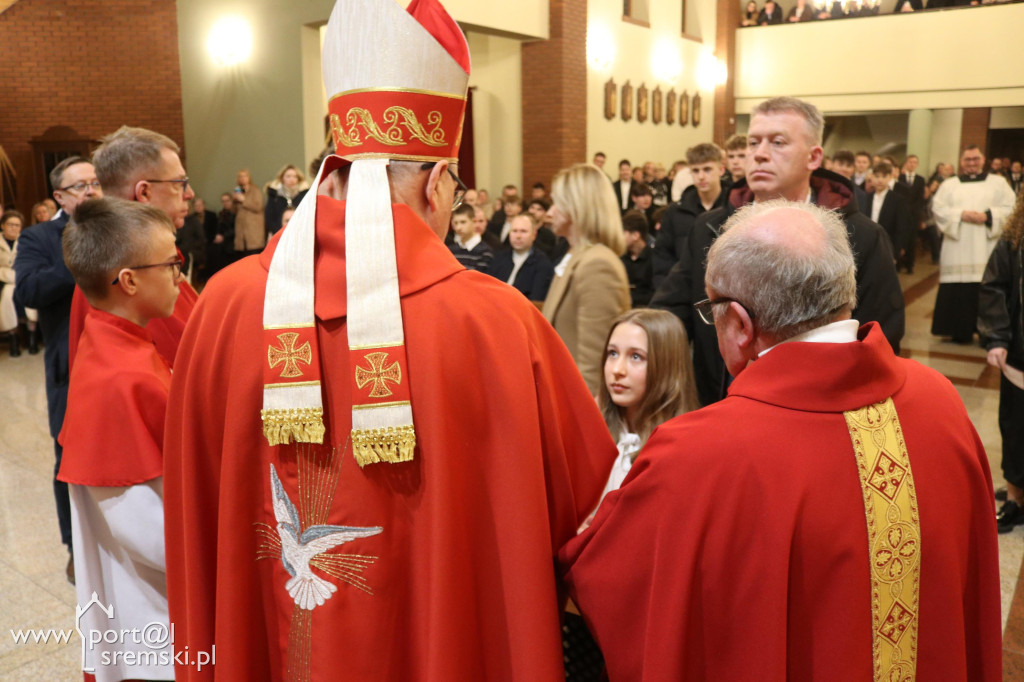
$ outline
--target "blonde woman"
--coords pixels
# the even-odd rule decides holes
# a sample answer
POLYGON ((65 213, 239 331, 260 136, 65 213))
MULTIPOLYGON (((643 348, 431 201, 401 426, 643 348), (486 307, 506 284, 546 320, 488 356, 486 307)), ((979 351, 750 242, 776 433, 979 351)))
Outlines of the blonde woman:
POLYGON ((597 167, 589 164, 577 164, 556 173, 552 189, 553 204, 548 213, 555 233, 566 238, 569 244, 569 251, 555 267, 556 274, 543 305, 543 312, 567 346, 592 394, 596 396, 602 383, 604 340, 613 320, 631 308, 628 279, 620 257, 626 250, 619 208, 610 183, 597 167))
POLYGON ((283 227, 283 216, 286 211, 295 209, 305 196, 309 188, 309 184, 296 166, 288 164, 281 169, 275 178, 266 186, 266 199, 264 216, 267 235, 273 235, 283 227))

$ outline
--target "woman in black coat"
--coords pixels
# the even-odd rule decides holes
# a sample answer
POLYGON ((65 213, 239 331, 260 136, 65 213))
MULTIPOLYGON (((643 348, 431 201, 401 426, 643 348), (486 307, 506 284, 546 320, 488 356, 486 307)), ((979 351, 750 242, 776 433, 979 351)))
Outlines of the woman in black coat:
POLYGON ((266 200, 264 213, 267 236, 273 235, 281 228, 283 211, 296 208, 309 189, 309 185, 301 172, 293 165, 289 164, 283 167, 274 179, 265 188, 266 200))

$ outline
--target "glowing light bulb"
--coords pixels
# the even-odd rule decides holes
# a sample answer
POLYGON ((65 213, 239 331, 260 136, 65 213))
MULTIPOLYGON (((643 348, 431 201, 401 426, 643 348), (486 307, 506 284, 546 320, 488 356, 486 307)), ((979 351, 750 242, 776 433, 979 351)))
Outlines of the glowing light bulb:
POLYGON ((616 55, 616 46, 614 36, 606 25, 598 23, 589 25, 587 37, 587 59, 590 66, 596 70, 604 72, 610 71, 616 55))
POLYGON ((650 65, 655 77, 660 81, 671 82, 676 80, 682 74, 683 66, 678 45, 670 40, 664 39, 654 44, 651 51, 650 65))
POLYGON ((215 23, 210 32, 207 42, 207 47, 214 59, 222 65, 227 66, 237 65, 247 60, 251 56, 253 41, 252 32, 249 24, 245 19, 235 16, 229 16, 221 19, 215 23))

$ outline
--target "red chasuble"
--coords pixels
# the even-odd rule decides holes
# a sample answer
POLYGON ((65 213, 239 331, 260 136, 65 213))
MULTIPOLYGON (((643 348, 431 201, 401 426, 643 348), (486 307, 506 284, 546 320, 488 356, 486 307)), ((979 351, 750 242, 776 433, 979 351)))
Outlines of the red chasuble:
POLYGON ((668 422, 654 433, 620 490, 606 496, 590 529, 569 543, 560 554, 570 590, 602 648, 611 680, 723 680, 864 682, 914 679, 918 682, 1001 679, 1000 587, 991 482, 986 455, 955 388, 936 372, 916 362, 895 357, 877 324, 862 326, 859 341, 846 344, 785 342, 746 368, 735 380, 725 401, 668 422), (911 466, 868 467, 864 490, 846 413, 891 398, 903 435, 885 444, 894 459, 904 444, 911 466), (877 501, 912 480, 917 499, 910 513, 898 518, 877 501), (902 655, 873 663, 876 624, 883 650, 896 641, 902 655), (879 580, 919 568, 918 580, 872 590, 879 580), (865 488, 872 487, 874 525, 869 532, 865 488), (875 611, 895 595, 900 603, 875 617, 875 611), (909 660, 916 659, 916 677, 909 676, 909 660), (901 531, 919 526, 917 537, 901 531))
MULTIPOLYGON (((179 285, 179 295, 176 301, 173 314, 167 318, 158 318, 150 320, 146 328, 151 335, 157 350, 172 368, 175 356, 185 326, 198 298, 198 293, 183 279, 179 285)), ((69 328, 69 371, 73 369, 85 319, 92 307, 76 285, 72 301, 69 328)))
MULTIPOLYGON (((437 237, 406 205, 394 205, 397 261, 417 445, 413 462, 356 465, 349 449, 354 369, 346 335, 344 202, 318 197, 315 310, 322 376, 326 433, 324 445, 267 446, 260 418, 267 348, 263 343, 262 312, 267 273, 276 239, 261 256, 244 259, 211 281, 188 324, 177 359, 167 426, 164 479, 169 600, 177 650, 207 651, 216 643, 217 668, 177 667, 178 679, 301 680, 563 680, 559 586, 554 557, 598 500, 616 451, 598 410, 564 345, 536 309, 512 288, 488 276, 464 270, 437 237)), ((400 382, 368 365, 361 374, 392 389, 400 382)), ((298 371, 307 367, 297 352, 291 354, 298 371)))
POLYGON ((79 346, 79 359, 70 377, 68 407, 62 432, 64 451, 58 480, 84 486, 112 487, 129 486, 149 481, 162 475, 162 446, 167 399, 171 381, 171 373, 165 360, 157 353, 149 332, 133 322, 100 310, 89 308, 79 346))

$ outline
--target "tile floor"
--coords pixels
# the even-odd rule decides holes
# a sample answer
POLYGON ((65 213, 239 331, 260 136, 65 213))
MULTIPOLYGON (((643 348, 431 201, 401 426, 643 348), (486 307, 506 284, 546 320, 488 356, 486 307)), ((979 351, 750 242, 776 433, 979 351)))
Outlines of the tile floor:
MULTIPOLYGON (((42 355, 13 359, 4 354, 0 356, 0 486, 0 680, 80 680, 77 635, 68 643, 15 643, 12 630, 33 628, 70 628, 74 624, 76 593, 63 576, 67 554, 59 541, 51 485, 53 461, 52 443, 47 432, 42 355)), ((999 465, 1001 441, 996 422, 998 399, 998 377, 985 365, 983 349, 946 343, 930 335, 930 323, 937 285, 937 269, 921 261, 914 275, 900 275, 907 300, 907 332, 903 342, 903 354, 937 369, 951 379, 959 391, 988 452, 996 485, 1003 485, 999 465)), ((1024 526, 999 538, 1003 604, 1005 680, 1024 680, 1024 591, 1021 565, 1024 558, 1024 526)))

